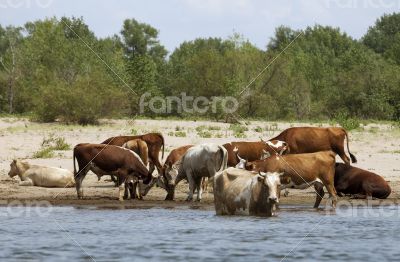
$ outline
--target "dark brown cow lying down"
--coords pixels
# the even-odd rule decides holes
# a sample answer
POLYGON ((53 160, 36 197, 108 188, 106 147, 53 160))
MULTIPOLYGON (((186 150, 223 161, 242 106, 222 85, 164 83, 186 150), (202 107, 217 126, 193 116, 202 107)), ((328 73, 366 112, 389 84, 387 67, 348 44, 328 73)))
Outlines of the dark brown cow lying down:
POLYGON ((162 159, 164 156, 164 137, 159 133, 149 133, 149 134, 133 136, 119 136, 111 137, 102 142, 101 144, 106 144, 110 145, 121 146, 125 143, 131 140, 138 139, 145 141, 148 147, 148 157, 150 162, 150 166, 149 173, 152 174, 154 170, 155 165, 160 175, 162 166, 159 158, 159 154, 162 147, 162 159))
POLYGON ((239 162, 238 156, 248 161, 252 161, 264 159, 272 155, 278 154, 282 155, 288 150, 287 143, 282 141, 276 141, 272 141, 242 142, 235 142, 227 143, 223 145, 228 153, 228 167, 235 167, 239 162))
POLYGON ((338 194, 349 194, 354 196, 358 198, 377 198, 384 199, 388 197, 391 193, 391 189, 387 182, 380 176, 376 174, 359 168, 348 166, 344 164, 340 163, 336 163, 335 174, 335 187, 338 194))
POLYGON ((322 151, 332 151, 339 155, 344 162, 349 165, 350 161, 349 157, 345 154, 344 147, 344 139, 347 138, 347 149, 350 155, 352 163, 357 163, 356 157, 350 152, 349 147, 349 141, 347 132, 345 129, 337 127, 322 128, 314 127, 294 127, 285 130, 277 136, 270 140, 278 140, 285 141, 288 145, 290 149, 290 154, 308 153, 312 153, 322 151))
POLYGON ((79 144, 74 147, 73 154, 74 174, 76 185, 77 194, 79 199, 83 197, 82 182, 89 170, 90 170, 96 174, 100 173, 103 174, 112 174, 117 176, 119 185, 119 200, 121 200, 122 202, 125 191, 125 182, 128 182, 133 177, 144 179, 144 183, 149 183, 151 179, 147 168, 136 153, 128 149, 116 146, 100 144, 79 144), (76 171, 75 158, 78 164, 79 172, 76 171))
POLYGON ((301 189, 305 189, 313 185, 315 188, 317 194, 314 206, 316 208, 318 207, 324 195, 323 185, 325 186, 330 196, 331 203, 333 208, 336 208, 337 196, 334 186, 335 160, 336 153, 329 151, 324 151, 322 152, 303 154, 292 154, 280 156, 272 156, 264 160, 260 160, 248 163, 245 164, 245 168, 249 170, 265 172, 273 172, 284 173, 281 177, 281 189, 290 188, 301 189))

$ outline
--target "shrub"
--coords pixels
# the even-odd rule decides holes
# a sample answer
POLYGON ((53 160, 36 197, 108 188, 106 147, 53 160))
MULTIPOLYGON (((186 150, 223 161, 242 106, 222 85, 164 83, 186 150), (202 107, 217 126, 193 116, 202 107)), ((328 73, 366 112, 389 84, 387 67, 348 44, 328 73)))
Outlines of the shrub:
POLYGON ((357 119, 348 117, 348 115, 344 113, 339 113, 338 115, 337 113, 336 119, 335 117, 337 123, 345 129, 349 131, 352 130, 356 129, 360 127, 360 121, 357 119))
POLYGON ((231 124, 229 128, 229 129, 233 131, 233 135, 237 138, 246 138, 246 134, 243 132, 248 131, 248 128, 245 126, 238 124, 231 124))
POLYGON ((43 138, 42 145, 43 148, 48 148, 51 150, 70 150, 71 148, 71 146, 66 142, 64 137, 54 137, 54 134, 51 134, 49 138, 43 138))
POLYGON ((50 158, 54 157, 54 151, 49 147, 42 147, 41 149, 33 154, 32 158, 50 158))
POLYGON ((262 133, 263 131, 262 127, 258 126, 254 128, 254 131, 258 133, 262 133))
POLYGON ((208 131, 202 131, 197 133, 199 137, 204 138, 210 138, 212 137, 212 133, 208 131))

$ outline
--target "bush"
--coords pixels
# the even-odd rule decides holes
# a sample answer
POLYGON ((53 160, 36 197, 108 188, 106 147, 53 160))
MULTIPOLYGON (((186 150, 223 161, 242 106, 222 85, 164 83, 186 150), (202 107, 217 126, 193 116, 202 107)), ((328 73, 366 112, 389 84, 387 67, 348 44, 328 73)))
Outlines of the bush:
POLYGON ((246 137, 245 131, 248 131, 248 128, 245 126, 238 124, 231 124, 229 128, 229 129, 233 131, 233 135, 237 138, 246 138, 246 137))
POLYGON ((254 131, 258 133, 262 133, 263 131, 262 127, 258 126, 254 128, 254 131))
POLYGON ((212 133, 208 131, 202 131, 197 133, 199 137, 204 138, 210 138, 212 137, 212 133))
POLYGON ((48 148, 51 150, 63 150, 63 151, 72 149, 71 148, 71 146, 66 142, 64 137, 54 137, 54 134, 51 134, 49 138, 43 138, 42 145, 43 148, 48 148))
POLYGON ((357 119, 348 117, 348 115, 344 113, 338 113, 335 119, 336 119, 336 122, 345 129, 349 131, 352 130, 356 129, 360 127, 360 121, 357 119))
POLYGON ((54 157, 54 153, 52 149, 49 147, 42 147, 41 149, 33 154, 32 158, 50 158, 54 157))

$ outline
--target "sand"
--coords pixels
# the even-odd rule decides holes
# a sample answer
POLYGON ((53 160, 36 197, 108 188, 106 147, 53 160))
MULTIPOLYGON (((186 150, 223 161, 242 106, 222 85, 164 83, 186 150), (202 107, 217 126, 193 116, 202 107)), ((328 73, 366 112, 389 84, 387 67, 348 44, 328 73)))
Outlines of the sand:
MULTIPOLYGON (((24 159, 30 163, 73 169, 72 150, 54 152, 55 156, 51 158, 33 158, 34 153, 42 148, 42 141, 52 135, 56 137, 63 137, 72 148, 76 144, 85 142, 94 143, 99 143, 112 136, 136 133, 160 132, 164 134, 166 146, 165 160, 169 151, 179 146, 207 142, 221 144, 233 141, 256 141, 261 137, 265 139, 271 138, 287 128, 294 126, 329 126, 329 124, 297 123, 250 121, 244 138, 237 138, 229 128, 230 124, 205 121, 154 120, 102 120, 100 125, 83 127, 75 125, 65 125, 57 123, 47 124, 35 123, 23 118, 0 118, 0 205, 18 204, 25 205, 34 204, 41 200, 52 205, 64 205, 121 208, 142 207, 140 208, 159 207, 171 208, 184 207, 207 209, 213 209, 213 198, 212 193, 204 193, 202 203, 196 202, 188 203, 184 201, 188 187, 186 183, 182 183, 178 186, 175 201, 163 201, 167 193, 162 189, 154 187, 143 200, 127 200, 121 203, 117 200, 118 190, 104 176, 99 182, 93 173, 89 172, 83 183, 85 199, 77 200, 75 188, 56 188, 26 187, 18 185, 19 177, 12 178, 8 177, 9 165, 13 159, 24 159), (211 138, 205 138, 195 129, 200 126, 207 126, 203 129, 211 133, 211 138), (178 137, 182 132, 186 133, 184 137, 178 137), (263 131, 259 132, 257 127, 261 127, 263 131)), ((364 125, 359 129, 350 132, 350 151, 357 156, 358 162, 355 166, 372 171, 384 177, 389 183, 392 188, 392 193, 386 201, 376 200, 368 202, 373 205, 384 204, 397 204, 400 186, 400 126, 381 123, 364 125)), ((306 190, 290 190, 289 197, 281 197, 281 206, 288 205, 307 205, 311 207, 315 199, 315 191, 311 188, 306 190)), ((366 200, 352 200, 348 198, 340 198, 341 202, 345 201, 351 203, 362 204, 366 200)), ((325 205, 327 195, 321 204, 325 205)))

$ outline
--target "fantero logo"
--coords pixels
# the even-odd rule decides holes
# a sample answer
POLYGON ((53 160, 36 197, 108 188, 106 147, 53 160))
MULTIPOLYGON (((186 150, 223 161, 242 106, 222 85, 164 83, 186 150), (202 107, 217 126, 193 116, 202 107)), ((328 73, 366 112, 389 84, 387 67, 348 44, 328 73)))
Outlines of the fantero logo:
POLYGON ((150 92, 145 92, 140 98, 139 106, 140 108, 140 113, 142 114, 146 112, 146 108, 152 112, 158 114, 171 114, 175 108, 177 113, 202 114, 209 112, 213 113, 217 113, 218 111, 226 113, 233 113, 239 108, 239 103, 236 98, 228 96, 226 97, 219 97, 215 96, 208 98, 203 96, 199 96, 195 97, 186 95, 186 93, 181 93, 181 96, 166 96, 168 97, 152 96, 150 92))

